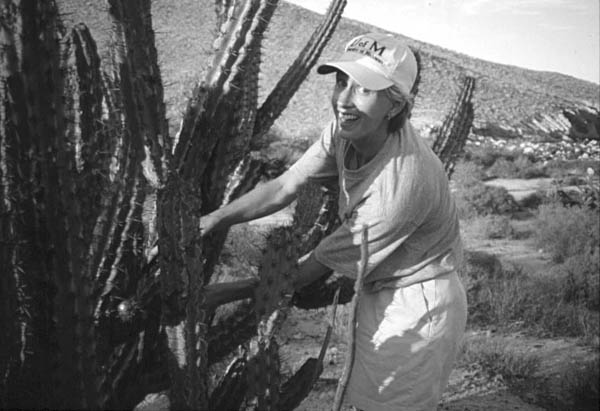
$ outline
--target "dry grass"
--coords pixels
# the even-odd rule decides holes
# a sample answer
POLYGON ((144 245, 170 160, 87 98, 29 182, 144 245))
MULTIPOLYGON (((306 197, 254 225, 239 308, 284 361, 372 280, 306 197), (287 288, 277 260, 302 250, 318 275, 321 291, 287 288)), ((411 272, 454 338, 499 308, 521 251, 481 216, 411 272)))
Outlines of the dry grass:
POLYGON ((596 355, 582 363, 572 364, 565 372, 562 377, 561 385, 564 391, 564 396, 572 405, 574 409, 585 411, 597 411, 600 400, 600 357, 596 355))
POLYGON ((470 235, 477 238, 492 240, 505 239, 518 239, 525 235, 517 230, 512 222, 510 217, 503 215, 488 215, 486 216, 476 216, 465 221, 463 224, 468 226, 470 235))
POLYGON ((556 263, 561 263, 571 257, 589 253, 600 246, 600 220, 598 210, 593 210, 583 207, 566 207, 559 203, 541 204, 536 220, 535 227, 539 246, 549 252, 556 263))
MULTIPOLYGON (((555 275, 529 276, 518 268, 508 269, 498 267, 492 256, 487 261, 479 256, 480 263, 467 262, 461 274, 467 291, 469 312, 469 326, 477 328, 493 328, 510 331, 518 330, 544 337, 580 337, 584 343, 597 344, 600 316, 597 309, 591 309, 588 303, 575 300, 566 293, 565 277, 555 275)), ((581 284, 576 290, 582 294, 588 285, 581 284)))
POLYGON ((540 357, 532 353, 520 351, 512 344, 502 338, 482 336, 475 336, 464 341, 462 347, 459 361, 464 364, 479 363, 492 377, 499 375, 508 383, 516 383, 521 380, 533 377, 539 367, 540 361, 540 357))

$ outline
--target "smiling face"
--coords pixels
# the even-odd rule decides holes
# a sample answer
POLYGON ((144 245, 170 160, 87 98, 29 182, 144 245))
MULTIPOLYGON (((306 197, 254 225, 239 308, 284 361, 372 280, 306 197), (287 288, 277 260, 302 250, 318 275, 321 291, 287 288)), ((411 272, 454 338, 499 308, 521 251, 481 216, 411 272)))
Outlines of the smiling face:
POLYGON ((332 106, 337 119, 339 136, 358 144, 367 142, 372 139, 378 139, 387 135, 388 113, 394 114, 394 104, 384 91, 377 91, 369 90, 361 86, 346 74, 338 71, 336 75, 336 82, 332 96, 332 106))

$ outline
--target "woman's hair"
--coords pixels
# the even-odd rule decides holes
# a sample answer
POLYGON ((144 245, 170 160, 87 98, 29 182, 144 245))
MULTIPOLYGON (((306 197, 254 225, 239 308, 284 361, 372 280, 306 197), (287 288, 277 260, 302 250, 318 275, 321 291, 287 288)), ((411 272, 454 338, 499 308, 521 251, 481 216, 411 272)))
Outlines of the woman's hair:
POLYGON ((388 133, 392 133, 401 129, 405 125, 406 120, 410 118, 415 98, 417 94, 421 78, 421 61, 419 53, 411 47, 417 63, 417 74, 409 95, 404 92, 394 85, 386 89, 385 91, 388 97, 394 102, 403 105, 402 110, 396 115, 389 120, 388 127, 388 133))

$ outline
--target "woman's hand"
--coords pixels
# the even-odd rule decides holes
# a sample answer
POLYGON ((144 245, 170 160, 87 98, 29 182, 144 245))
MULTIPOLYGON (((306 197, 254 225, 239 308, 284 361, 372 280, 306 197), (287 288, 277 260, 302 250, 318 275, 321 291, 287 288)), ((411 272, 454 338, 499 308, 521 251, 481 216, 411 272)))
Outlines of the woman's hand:
POLYGON ((200 231, 201 237, 206 237, 210 232, 214 231, 215 227, 220 223, 220 219, 213 214, 215 213, 211 213, 201 217, 200 220, 200 231))

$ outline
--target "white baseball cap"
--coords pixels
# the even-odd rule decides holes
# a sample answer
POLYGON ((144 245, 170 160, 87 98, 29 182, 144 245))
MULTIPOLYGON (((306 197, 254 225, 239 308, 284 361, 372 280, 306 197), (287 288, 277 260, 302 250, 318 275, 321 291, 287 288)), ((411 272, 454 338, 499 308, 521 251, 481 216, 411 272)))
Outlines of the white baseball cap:
POLYGON ((393 85, 398 86, 403 93, 409 94, 417 76, 417 62, 413 53, 406 43, 389 34, 368 33, 354 38, 346 45, 345 50, 340 59, 319 66, 317 70, 318 74, 327 74, 340 70, 364 87, 373 90, 382 90, 393 85))

